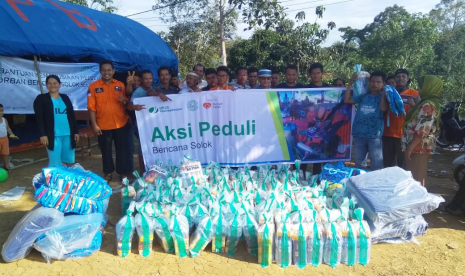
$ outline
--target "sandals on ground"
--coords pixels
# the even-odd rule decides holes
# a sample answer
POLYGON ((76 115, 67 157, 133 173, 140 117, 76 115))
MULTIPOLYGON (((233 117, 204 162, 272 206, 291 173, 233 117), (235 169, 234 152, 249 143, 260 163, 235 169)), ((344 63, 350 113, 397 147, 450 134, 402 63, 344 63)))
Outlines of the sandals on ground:
POLYGON ((106 174, 104 177, 105 181, 110 182, 112 179, 112 174, 106 174))

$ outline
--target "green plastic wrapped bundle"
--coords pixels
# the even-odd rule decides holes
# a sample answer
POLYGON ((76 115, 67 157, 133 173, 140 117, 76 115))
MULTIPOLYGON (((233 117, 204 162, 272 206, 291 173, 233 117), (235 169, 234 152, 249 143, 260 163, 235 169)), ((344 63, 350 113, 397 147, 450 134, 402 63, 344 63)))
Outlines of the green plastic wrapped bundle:
POLYGON ((117 251, 118 255, 124 258, 129 255, 131 251, 132 241, 133 236, 135 231, 135 223, 133 213, 135 207, 135 203, 133 201, 129 206, 126 212, 126 215, 121 218, 118 222, 115 227, 117 243, 117 251))
POLYGON ((141 256, 145 257, 149 256, 152 251, 153 238, 154 226, 154 218, 142 213, 138 213, 135 217, 135 222, 137 233, 139 238, 138 249, 141 256))
POLYGON ((221 211, 216 215, 212 218, 213 229, 212 244, 212 252, 217 253, 221 253, 225 252, 226 244, 226 235, 228 227, 227 221, 221 211))
POLYGON ((176 215, 176 214, 171 217, 170 222, 170 232, 174 242, 175 252, 176 255, 182 258, 188 256, 189 246, 189 223, 186 217, 182 215, 176 215))
POLYGON ((334 223, 326 223, 324 228, 325 234, 324 257, 323 259, 325 263, 333 267, 333 268, 340 264, 341 260, 342 240, 342 236, 341 231, 337 223, 333 222, 334 223))
POLYGON ((228 226, 226 236, 226 246, 225 251, 229 257, 234 256, 238 244, 241 238, 242 234, 242 224, 237 211, 235 214, 231 214, 227 216, 228 226))
POLYGON ((127 209, 128 209, 131 202, 134 201, 136 195, 136 191, 133 186, 130 186, 127 178, 124 178, 122 182, 123 186, 124 186, 122 190, 121 191, 121 209, 122 207, 121 213, 122 215, 126 214, 127 209))
POLYGON ((363 219, 364 210, 362 208, 354 209, 354 214, 355 220, 351 223, 356 230, 357 236, 357 262, 363 265, 367 265, 369 263, 371 254, 371 245, 372 247, 371 238, 371 232, 368 224, 363 219))
POLYGON ((169 217, 165 215, 161 215, 158 217, 156 217, 154 222, 156 238, 158 242, 166 253, 173 253, 175 252, 174 241, 169 228, 170 217, 169 217))
POLYGON ((308 263, 315 267, 321 264, 323 259, 324 243, 324 231, 323 227, 320 223, 316 222, 311 222, 308 229, 310 230, 309 238, 307 241, 308 246, 307 247, 307 263, 308 263))
POLYGON ((190 238, 190 244, 189 248, 191 257, 194 257, 199 255, 201 251, 203 251, 207 245, 211 242, 213 230, 212 225, 212 220, 210 216, 206 215, 201 219, 199 221, 196 229, 190 238))
POLYGON ((247 249, 250 254, 257 256, 258 254, 258 246, 257 233, 258 225, 251 210, 245 210, 245 215, 243 215, 243 228, 242 232, 247 244, 247 249))
POLYGON ((259 227, 257 232, 258 248, 258 261, 261 266, 264 267, 270 266, 272 263, 274 247, 273 246, 274 242, 273 241, 274 236, 275 228, 274 224, 270 215, 263 214, 265 223, 259 227))
POLYGON ((308 263, 308 248, 310 245, 311 239, 310 222, 305 220, 310 216, 310 212, 306 211, 301 212, 295 212, 291 214, 290 220, 292 224, 291 234, 293 254, 292 255, 294 265, 300 268, 304 268, 308 263))
POLYGON ((292 237, 291 233, 292 227, 291 223, 289 222, 289 218, 290 214, 288 212, 283 219, 277 223, 275 239, 275 259, 277 264, 284 268, 290 266, 292 263, 292 237))
POLYGON ((358 240, 356 230, 351 222, 346 221, 342 221, 338 224, 341 230, 342 238, 341 258, 341 262, 347 265, 352 266, 356 264, 357 260, 357 256, 358 252, 357 243, 358 240))

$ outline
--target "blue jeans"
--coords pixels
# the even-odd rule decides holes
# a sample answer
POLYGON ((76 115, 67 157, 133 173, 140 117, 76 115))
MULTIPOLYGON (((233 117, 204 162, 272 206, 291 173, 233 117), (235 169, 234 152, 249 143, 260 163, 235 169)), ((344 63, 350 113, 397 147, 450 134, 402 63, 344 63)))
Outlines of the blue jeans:
POLYGON ((381 138, 375 139, 364 138, 358 137, 354 137, 354 141, 355 143, 354 148, 355 164, 356 168, 362 168, 362 163, 365 159, 368 152, 369 153, 370 161, 370 166, 371 170, 377 170, 383 168, 383 155, 382 140, 381 138))

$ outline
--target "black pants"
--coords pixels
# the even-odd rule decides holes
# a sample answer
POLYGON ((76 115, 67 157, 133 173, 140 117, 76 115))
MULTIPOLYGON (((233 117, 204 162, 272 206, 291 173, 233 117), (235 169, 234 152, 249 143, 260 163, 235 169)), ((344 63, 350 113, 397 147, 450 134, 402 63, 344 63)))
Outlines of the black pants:
POLYGON ((401 143, 401 138, 389 137, 384 137, 383 135, 382 139, 383 151, 383 164, 385 168, 390 167, 396 166, 400 167, 404 167, 404 153, 402 152, 401 143))
MULTIPOLYGON (((312 174, 315 175, 320 174, 322 170, 322 163, 313 163, 313 167, 312 174)), ((300 170, 306 171, 307 169, 307 164, 301 164, 300 166, 300 170)), ((304 172, 304 176, 305 176, 305 174, 304 172)))
POLYGON ((460 209, 464 206, 465 202, 465 177, 460 184, 459 182, 459 189, 456 193, 454 197, 451 202, 450 202, 448 207, 451 209, 455 210, 460 209))
POLYGON ((101 152, 102 153, 103 171, 104 174, 110 174, 115 171, 115 167, 113 161, 112 150, 114 141, 115 145, 116 159, 116 172, 121 175, 124 174, 131 174, 131 169, 129 168, 129 164, 127 155, 128 151, 127 149, 128 145, 127 141, 128 139, 128 130, 129 124, 124 125, 126 126, 117 129, 109 130, 102 130, 102 134, 98 136, 98 141, 101 152))

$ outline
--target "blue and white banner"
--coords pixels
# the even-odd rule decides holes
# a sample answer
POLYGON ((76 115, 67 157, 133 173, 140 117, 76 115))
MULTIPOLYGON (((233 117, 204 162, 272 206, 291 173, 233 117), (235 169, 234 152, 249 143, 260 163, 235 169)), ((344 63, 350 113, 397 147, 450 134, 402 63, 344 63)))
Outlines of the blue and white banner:
POLYGON ((342 103, 344 89, 336 88, 327 89, 308 89, 268 91, 260 90, 219 91, 174 95, 170 95, 171 101, 163 102, 157 97, 136 98, 133 103, 146 105, 146 109, 136 113, 144 161, 146 165, 155 164, 157 160, 179 163, 185 155, 206 165, 210 160, 224 165, 239 166, 246 164, 290 163, 300 158, 303 163, 314 163, 350 160, 351 126, 353 110, 352 106, 342 103))
MULTIPOLYGON (((34 61, 18 58, 0 56, 0 102, 4 107, 5 114, 34 114, 33 103, 35 99, 40 93, 39 83, 34 61)), ((67 63, 45 62, 38 62, 44 93, 48 93, 45 82, 47 76, 53 74, 59 76, 61 83, 60 93, 67 94, 70 98, 75 110, 87 110, 87 91, 90 83, 100 78, 99 65, 94 63, 67 63)))

